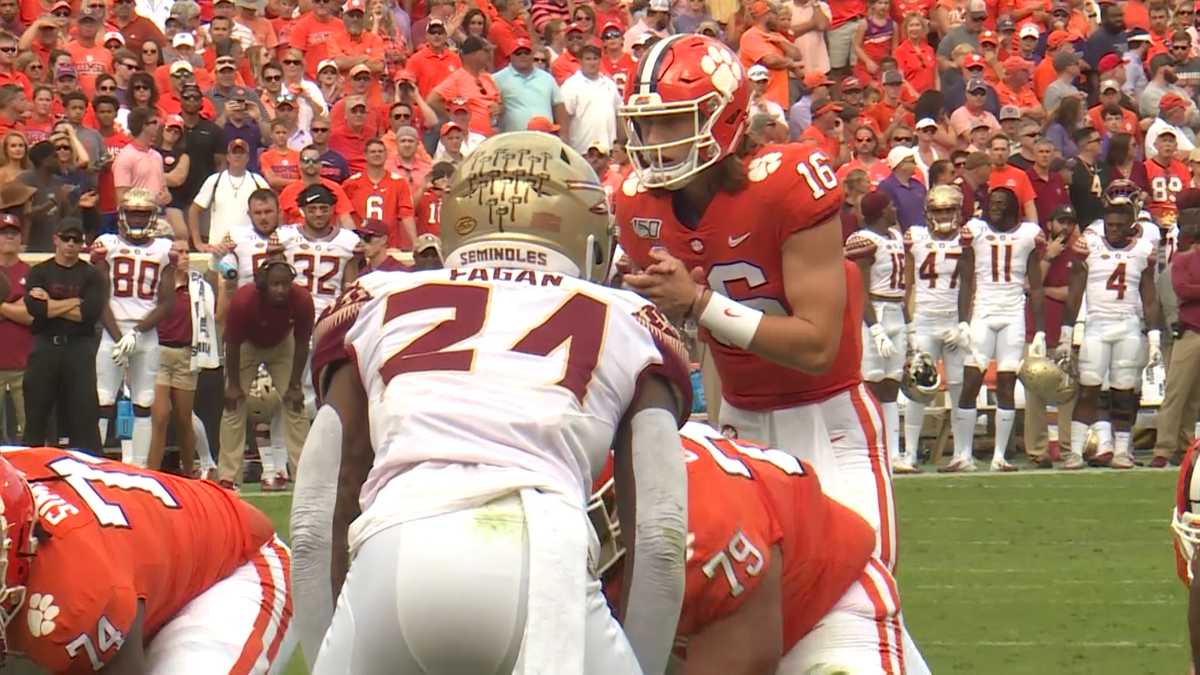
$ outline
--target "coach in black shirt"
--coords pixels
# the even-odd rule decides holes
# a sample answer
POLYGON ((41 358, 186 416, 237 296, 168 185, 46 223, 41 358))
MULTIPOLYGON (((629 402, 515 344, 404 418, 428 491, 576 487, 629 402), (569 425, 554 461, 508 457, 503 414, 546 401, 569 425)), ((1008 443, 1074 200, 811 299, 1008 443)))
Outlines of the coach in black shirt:
POLYGON ((33 320, 32 329, 34 340, 24 378, 26 416, 25 443, 34 447, 55 440, 47 437, 51 412, 57 404, 66 428, 58 430, 69 437, 71 446, 98 453, 100 449, 96 379, 96 357, 99 341, 96 325, 107 299, 106 281, 95 268, 79 258, 84 239, 83 227, 79 219, 69 218, 60 222, 54 236, 55 256, 33 267, 26 279, 25 305, 33 320))

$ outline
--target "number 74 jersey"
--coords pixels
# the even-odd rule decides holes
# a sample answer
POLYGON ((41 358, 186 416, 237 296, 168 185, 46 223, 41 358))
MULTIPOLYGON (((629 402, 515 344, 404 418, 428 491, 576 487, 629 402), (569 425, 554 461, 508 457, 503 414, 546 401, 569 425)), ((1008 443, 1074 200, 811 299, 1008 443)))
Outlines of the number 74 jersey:
POLYGON ((970 247, 974 253, 975 292, 973 305, 975 317, 1001 315, 1023 315, 1025 306, 1024 289, 1028 271, 1028 262, 1031 252, 1044 249, 1045 239, 1041 229, 1036 223, 1025 221, 1008 231, 995 230, 983 219, 972 219, 960 230, 960 240, 963 251, 970 247))
POLYGON ((654 307, 636 295, 556 274, 514 269, 473 267, 417 273, 376 271, 362 277, 317 323, 312 372, 321 379, 328 365, 348 358, 357 368, 367 394, 371 438, 376 457, 361 494, 364 512, 387 481, 414 465, 428 461, 517 468, 532 472, 551 485, 585 503, 593 479, 604 465, 613 435, 645 376, 660 373, 676 388, 681 406, 677 413, 682 421, 691 409, 687 353, 677 333, 654 307))

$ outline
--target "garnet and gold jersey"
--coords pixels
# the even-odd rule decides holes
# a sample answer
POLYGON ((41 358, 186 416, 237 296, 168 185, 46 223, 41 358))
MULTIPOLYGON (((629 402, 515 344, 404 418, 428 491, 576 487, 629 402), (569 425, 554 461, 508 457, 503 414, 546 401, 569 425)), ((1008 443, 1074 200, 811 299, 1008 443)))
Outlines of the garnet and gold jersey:
POLYGON ((947 238, 934 237, 926 226, 912 226, 905 234, 905 248, 912 257, 916 313, 921 314, 956 315, 958 298, 958 262, 963 251, 957 234, 947 238))
POLYGON ((347 360, 357 369, 367 395, 374 463, 361 492, 365 512, 388 481, 420 463, 480 464, 532 472, 552 487, 585 503, 593 480, 603 467, 615 432, 634 400, 643 378, 658 373, 674 386, 680 405, 676 415, 682 423, 690 410, 691 389, 686 348, 666 319, 647 301, 634 294, 549 272, 475 266, 424 272, 373 272, 360 278, 318 323, 312 369, 320 385, 328 365, 347 360))
POLYGON ((890 228, 886 236, 864 228, 852 233, 844 245, 844 254, 847 259, 855 262, 866 260, 870 262, 870 278, 867 291, 873 296, 901 299, 905 291, 904 240, 897 228, 890 228))
POLYGON ((1044 249, 1045 239, 1041 229, 1036 223, 1025 221, 1008 231, 997 230, 982 219, 972 219, 961 229, 959 238, 963 249, 970 247, 974 250, 974 270, 975 286, 973 310, 974 317, 1013 314, 1023 314, 1025 305, 1024 286, 1027 277, 1029 258, 1033 251, 1044 249))
POLYGON ((51 672, 86 673, 97 671, 118 652, 136 617, 139 601, 144 602, 143 635, 147 642, 188 603, 252 558, 275 534, 267 516, 215 484, 142 469, 72 451, 47 448, 8 450, 3 454, 28 480, 37 506, 39 523, 46 533, 38 547, 27 583, 27 610, 8 626, 9 646, 51 672))
MULTIPOLYGON (((644 189, 634 171, 628 175, 615 197, 621 247, 637 266, 644 268, 652 264, 650 249, 663 246, 688 268, 701 267, 712 290, 772 316, 791 314, 784 286, 781 251, 789 236, 835 219, 842 204, 842 191, 826 156, 811 145, 770 145, 759 150, 747 163, 748 186, 737 192, 717 192, 694 229, 685 225, 675 216, 671 191, 644 189)), ((824 374, 815 376, 788 369, 749 352, 719 343, 705 330, 701 334, 713 349, 715 363, 721 377, 723 397, 737 407, 755 410, 776 409, 821 401, 860 382, 862 293, 849 287, 859 276, 856 265, 846 262, 847 286, 841 348, 832 367, 824 374)))
POLYGON ((1142 315, 1142 304, 1139 286, 1143 273, 1148 269, 1152 270, 1155 262, 1155 245, 1145 237, 1132 237, 1125 247, 1118 248, 1112 247, 1103 235, 1085 233, 1085 236, 1076 237, 1072 245, 1073 253, 1086 264, 1087 272, 1085 295, 1087 317, 1119 320, 1142 315))
POLYGON ((158 294, 164 268, 175 263, 175 256, 171 249, 171 240, 167 238, 152 238, 137 242, 130 242, 118 234, 104 234, 96 238, 91 247, 91 260, 103 259, 107 262, 110 297, 109 304, 114 317, 117 321, 139 321, 155 307, 158 301, 158 294))

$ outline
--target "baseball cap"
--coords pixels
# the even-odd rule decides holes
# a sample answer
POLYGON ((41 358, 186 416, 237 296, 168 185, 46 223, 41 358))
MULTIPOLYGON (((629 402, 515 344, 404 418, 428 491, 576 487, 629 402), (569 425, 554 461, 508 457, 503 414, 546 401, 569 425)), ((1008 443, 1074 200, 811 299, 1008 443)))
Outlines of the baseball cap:
POLYGON ((936 122, 931 118, 921 118, 916 124, 914 128, 918 130, 931 127, 936 129, 938 126, 936 122))
POLYGON ((760 64, 756 64, 747 70, 747 77, 752 81, 765 81, 769 79, 769 72, 767 68, 760 64))
POLYGON ((347 0, 342 7, 343 14, 353 11, 365 12, 365 4, 360 0, 347 0))
POLYGON ((917 152, 913 149, 905 146, 898 146, 893 148, 888 152, 887 159, 887 164, 890 169, 895 169, 898 165, 907 160, 911 159, 915 161, 917 152))
POLYGON ((425 233, 418 236, 414 244, 414 253, 419 253, 428 250, 432 248, 440 258, 442 254, 440 238, 433 234, 429 233, 425 233))
POLYGON ((203 93, 199 86, 193 81, 189 81, 182 85, 180 89, 181 96, 193 92, 197 94, 203 95, 203 93))
POLYGON ((1147 30, 1136 28, 1128 31, 1126 38, 1127 42, 1150 42, 1151 38, 1147 30))
POLYGON ((635 39, 633 46, 638 47, 643 47, 647 45, 652 41, 659 38, 656 34, 649 31, 647 31, 635 39))
POLYGON ((517 39, 514 44, 513 53, 524 50, 525 51, 532 51, 532 44, 530 40, 522 37, 517 39))
POLYGON ((565 31, 565 34, 569 34, 575 32, 582 33, 586 32, 580 24, 573 22, 568 24, 565 31))
POLYGON ((446 111, 452 114, 456 112, 469 110, 468 102, 466 98, 458 97, 449 100, 446 105, 446 111))
POLYGON ((240 150, 248 153, 249 147, 246 141, 240 138, 233 138, 228 144, 227 148, 229 152, 233 152, 235 150, 240 150))
POLYGON ((348 71, 348 76, 352 78, 359 74, 363 73, 370 74, 371 72, 370 68, 365 63, 361 63, 354 66, 348 71))
POLYGON ((72 6, 69 0, 57 0, 51 5, 50 10, 52 12, 58 9, 65 8, 71 10, 72 6))
POLYGON ((407 70, 403 69, 395 72, 394 79, 396 82, 405 81, 415 84, 416 80, 415 75, 407 70))
POLYGON ((185 126, 183 118, 177 114, 173 114, 166 117, 163 123, 163 128, 174 127, 182 128, 185 126))
POLYGON ((983 79, 975 78, 968 82, 965 90, 969 93, 981 90, 986 92, 987 86, 983 79))
POLYGON ((1036 38, 1041 37, 1038 28, 1033 24, 1026 24, 1020 28, 1018 34, 1019 38, 1023 39, 1029 37, 1036 38))
POLYGON ((964 68, 981 68, 985 66, 985 61, 979 54, 971 53, 965 57, 963 65, 964 68))
POLYGON ((80 219, 72 217, 68 217, 60 221, 55 229, 56 233, 77 232, 83 235, 84 231, 83 226, 80 219))
POLYGON ((336 71, 339 70, 336 61, 332 59, 326 59, 319 62, 316 73, 319 73, 327 68, 332 68, 336 71))
POLYGON ((860 91, 863 89, 863 85, 858 78, 852 76, 846 78, 842 81, 841 88, 842 92, 851 91, 860 91))
POLYGON ((1070 33, 1062 30, 1054 30, 1049 35, 1046 44, 1049 49, 1056 49, 1064 43, 1070 41, 1071 37, 1070 33))
POLYGON ((440 132, 440 136, 446 136, 449 132, 453 130, 457 130, 465 134, 466 132, 461 126, 453 122, 447 122, 442 125, 440 132))
POLYGON ((284 92, 277 96, 276 96, 274 101, 277 108, 279 105, 288 105, 294 108, 296 105, 296 99, 295 95, 289 92, 284 92))
POLYGON ((886 193, 878 190, 873 190, 863 197, 860 203, 860 209, 865 220, 871 221, 875 220, 884 212, 891 200, 886 193))
POLYGON ((369 236, 388 235, 387 227, 381 219, 369 218, 364 220, 361 224, 353 230, 361 237, 369 236))
POLYGON ((1002 33, 1015 31, 1016 28, 1014 20, 1010 16, 1006 15, 1005 16, 1001 16, 997 22, 997 32, 1002 33))
POLYGON ((527 123, 527 130, 539 131, 547 133, 555 133, 560 130, 560 126, 543 116, 532 116, 527 123))
POLYGON ((771 11, 771 8, 769 4, 763 0, 757 0, 750 6, 750 13, 753 18, 759 18, 771 11))
POLYGON ((985 19, 987 14, 987 6, 984 0, 969 0, 967 9, 969 14, 976 16, 982 15, 985 19))
POLYGON ((474 36, 469 36, 461 43, 459 51, 460 55, 468 55, 483 50, 487 48, 487 43, 483 40, 474 36))
POLYGON ((249 9, 260 10, 264 8, 266 3, 261 0, 235 0, 235 6, 249 9))
POLYGON ((983 117, 979 117, 974 119, 970 127, 970 132, 981 128, 990 130, 991 126, 988 122, 987 118, 983 117))
POLYGON ((889 70, 884 72, 881 79, 882 85, 898 85, 903 84, 903 76, 898 70, 889 70))
POLYGON ((64 65, 58 67, 55 72, 55 80, 67 77, 76 78, 77 74, 73 65, 64 65))
POLYGON ((993 31, 989 30, 983 30, 979 36, 978 41, 981 45, 986 43, 988 44, 999 45, 999 40, 997 34, 993 31))
POLYGON ((999 120, 1021 119, 1021 114, 1020 110, 1017 106, 1007 105, 1000 108, 999 120))
POLYGON ((368 106, 365 96, 357 95, 359 96, 348 96, 342 99, 344 104, 344 109, 348 112, 359 107, 367 108, 368 106))
POLYGON ((172 40, 172 46, 176 48, 182 46, 195 47, 195 42, 194 38, 189 32, 182 32, 175 35, 172 40))
POLYGON ((445 26, 444 22, 440 19, 434 18, 430 18, 427 23, 427 32, 431 29, 435 27, 440 27, 444 32, 445 26))
POLYGON ((0 213, 0 231, 11 229, 15 229, 19 232, 22 230, 20 218, 14 214, 8 213, 0 213))
POLYGON ((337 198, 333 191, 321 183, 316 183, 305 187, 298 196, 298 203, 301 208, 314 204, 324 204, 332 206, 336 203, 337 198))
POLYGON ((810 71, 804 75, 804 84, 807 89, 814 89, 820 86, 831 86, 835 82, 829 78, 826 73, 815 71, 810 71))
POLYGON ((1120 67, 1123 63, 1121 57, 1114 53, 1109 53, 1100 58, 1097 64, 1097 71, 1102 74, 1120 67))
POLYGON ((1169 92, 1161 97, 1159 104, 1160 111, 1165 111, 1173 109, 1185 109, 1187 106, 1187 101, 1182 97, 1172 92, 1169 92))
POLYGON ((670 12, 671 3, 670 0, 650 0, 648 9, 649 11, 662 12, 670 12))
POLYGON ((106 44, 112 40, 116 40, 123 46, 126 44, 124 36, 120 32, 114 31, 109 31, 104 34, 102 43, 106 44))
POLYGON ((1108 79, 1101 82, 1099 91, 1103 93, 1109 90, 1120 91, 1120 85, 1116 80, 1108 79))
POLYGON ((1007 73, 1008 72, 1018 70, 1028 72, 1032 70, 1033 64, 1021 57, 1016 55, 1012 55, 1005 59, 1002 65, 1007 73))
POLYGON ((1078 217, 1072 205, 1062 205, 1053 211, 1050 217, 1053 220, 1078 222, 1078 217))
POLYGON ((601 154, 608 155, 610 151, 609 145, 606 141, 597 139, 590 142, 587 146, 587 150, 589 151, 593 149, 597 150, 601 154))
POLYGON ((843 109, 843 105, 829 99, 819 99, 812 102, 811 114, 813 118, 828 112, 840 113, 843 109))
POLYGON ((602 36, 606 33, 611 31, 615 31, 623 35, 623 31, 621 25, 613 21, 609 21, 604 24, 599 32, 602 36))
POLYGON ((236 70, 236 60, 231 56, 219 56, 215 61, 215 70, 218 71, 229 69, 236 70))
POLYGON ((180 72, 184 72, 193 73, 193 66, 187 61, 181 60, 177 60, 170 65, 169 72, 172 76, 180 72))

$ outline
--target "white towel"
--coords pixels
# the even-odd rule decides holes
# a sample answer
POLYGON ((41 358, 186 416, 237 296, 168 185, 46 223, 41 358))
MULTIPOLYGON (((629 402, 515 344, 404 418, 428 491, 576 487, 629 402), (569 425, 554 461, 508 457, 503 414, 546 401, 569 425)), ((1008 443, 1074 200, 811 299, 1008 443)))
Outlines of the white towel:
POLYGON ((215 319, 215 301, 212 289, 202 274, 192 270, 189 274, 189 288, 192 334, 191 357, 190 367, 194 370, 215 368, 220 366, 215 319))

